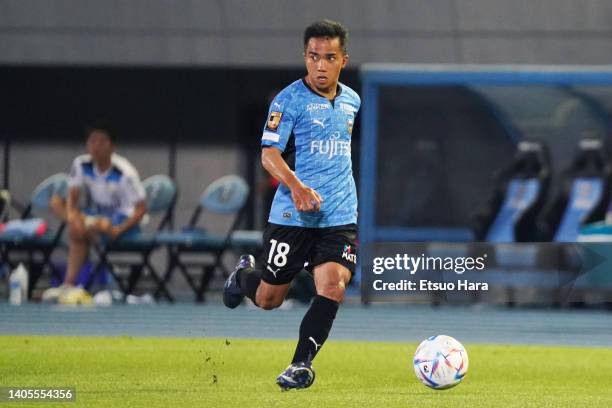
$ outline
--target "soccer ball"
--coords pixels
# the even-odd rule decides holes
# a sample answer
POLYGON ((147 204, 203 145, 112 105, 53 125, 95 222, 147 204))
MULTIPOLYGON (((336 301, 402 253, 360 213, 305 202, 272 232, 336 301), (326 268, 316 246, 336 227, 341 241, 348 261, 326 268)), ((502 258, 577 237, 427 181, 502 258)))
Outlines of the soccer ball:
POLYGON ((434 389, 447 389, 455 386, 461 382, 467 372, 468 366, 468 357, 467 352, 461 343, 452 337, 444 335, 437 335, 425 339, 418 347, 414 356, 413 363, 416 376, 424 385, 434 389))

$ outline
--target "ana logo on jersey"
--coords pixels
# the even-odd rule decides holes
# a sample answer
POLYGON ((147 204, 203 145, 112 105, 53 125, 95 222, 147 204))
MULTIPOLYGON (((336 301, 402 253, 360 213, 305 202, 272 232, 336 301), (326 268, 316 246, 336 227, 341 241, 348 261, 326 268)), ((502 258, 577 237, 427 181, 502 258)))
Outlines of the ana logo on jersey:
POLYGON ((342 258, 348 260, 348 261, 356 264, 357 260, 357 256, 356 255, 353 251, 351 245, 345 244, 343 249, 342 258))
POLYGON ((310 154, 318 154, 326 156, 330 159, 335 156, 350 156, 351 152, 351 146, 350 141, 343 140, 339 140, 340 136, 340 132, 331 132, 329 140, 317 140, 311 141, 311 145, 310 154))

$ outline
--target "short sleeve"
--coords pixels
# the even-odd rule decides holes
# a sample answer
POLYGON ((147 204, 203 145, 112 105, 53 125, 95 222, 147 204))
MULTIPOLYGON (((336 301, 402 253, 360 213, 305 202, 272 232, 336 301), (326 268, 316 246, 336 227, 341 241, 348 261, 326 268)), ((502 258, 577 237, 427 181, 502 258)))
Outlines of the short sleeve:
POLYGON ((261 143, 262 147, 277 147, 281 152, 284 151, 288 141, 293 131, 295 123, 295 108, 292 104, 292 100, 291 93, 283 91, 272 101, 264 127, 261 143))
POLYGON ((84 181, 82 165, 82 161, 77 157, 73 162, 71 167, 68 184, 70 188, 77 187, 82 188, 84 181))
POLYGON ((132 174, 126 175, 123 187, 126 200, 131 204, 134 204, 141 201, 145 200, 145 191, 138 174, 135 170, 132 174))

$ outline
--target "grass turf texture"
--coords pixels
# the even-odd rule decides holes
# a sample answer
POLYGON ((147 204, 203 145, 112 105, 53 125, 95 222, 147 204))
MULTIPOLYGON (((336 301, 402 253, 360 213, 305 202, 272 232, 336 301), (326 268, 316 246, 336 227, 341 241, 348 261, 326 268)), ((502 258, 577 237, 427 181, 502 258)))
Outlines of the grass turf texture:
MULTIPOLYGON (((68 407, 83 406, 175 407, 182 406, 227 407, 272 407, 276 406, 339 407, 409 407, 413 406, 484 407, 543 407, 612 406, 612 350, 591 348, 481 345, 466 344, 470 360, 468 375, 463 382, 453 389, 441 391, 430 390, 419 383, 414 375, 411 360, 417 344, 368 342, 328 341, 315 361, 317 379, 309 390, 280 392, 274 382, 275 378, 288 364, 294 349, 294 342, 283 340, 220 339, 196 338, 192 339, 115 337, 103 338, 85 337, 0 336, 0 386, 37 387, 76 387, 77 403, 51 404, 68 407)), ((19 407, 48 405, 19 403, 19 407)))

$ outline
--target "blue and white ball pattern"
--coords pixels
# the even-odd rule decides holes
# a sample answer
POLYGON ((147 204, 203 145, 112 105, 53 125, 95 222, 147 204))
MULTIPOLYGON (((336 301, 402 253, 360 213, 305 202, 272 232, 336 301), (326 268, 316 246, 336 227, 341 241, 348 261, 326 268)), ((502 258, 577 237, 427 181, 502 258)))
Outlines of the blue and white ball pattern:
POLYGON ((468 356, 467 352, 461 343, 452 337, 445 335, 437 335, 424 340, 418 347, 414 356, 413 363, 416 376, 424 385, 434 389, 447 389, 455 386, 460 383, 467 373, 468 367, 468 356))

